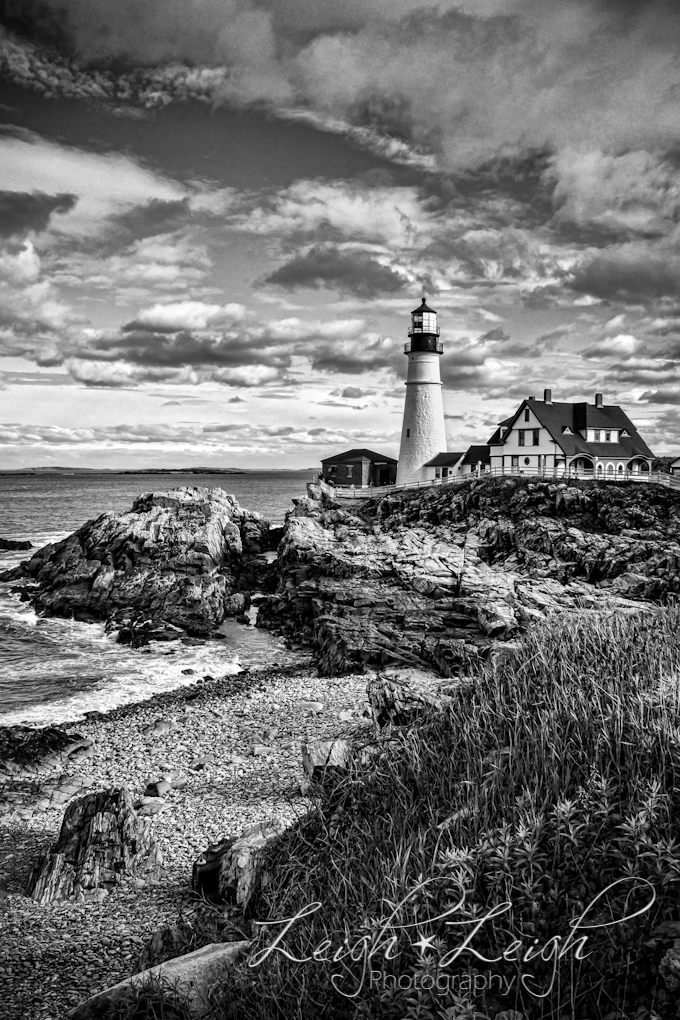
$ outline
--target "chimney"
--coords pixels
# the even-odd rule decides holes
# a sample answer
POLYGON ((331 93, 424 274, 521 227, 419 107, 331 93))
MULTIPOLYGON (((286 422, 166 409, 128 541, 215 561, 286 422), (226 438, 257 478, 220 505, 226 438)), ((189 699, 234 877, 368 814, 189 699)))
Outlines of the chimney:
POLYGON ((551 389, 546 388, 544 391, 544 395, 543 399, 545 403, 549 405, 552 404, 552 400, 551 389))
POLYGON ((596 393, 595 396, 595 407, 600 408, 603 406, 603 394, 601 393, 596 393))
POLYGON ((535 401, 535 397, 534 395, 527 397, 528 401, 535 401))

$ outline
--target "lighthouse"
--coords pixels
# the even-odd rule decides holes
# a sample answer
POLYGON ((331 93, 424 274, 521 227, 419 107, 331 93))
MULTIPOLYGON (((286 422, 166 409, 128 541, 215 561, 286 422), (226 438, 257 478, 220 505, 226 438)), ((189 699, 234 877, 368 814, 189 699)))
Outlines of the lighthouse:
POLYGON ((414 482, 425 478, 424 465, 439 453, 446 451, 446 438, 439 360, 444 350, 439 335, 440 331, 437 325, 437 313, 427 305, 424 295, 421 305, 411 313, 411 326, 408 331, 409 341, 405 344, 404 351, 408 358, 405 403, 396 484, 414 482))

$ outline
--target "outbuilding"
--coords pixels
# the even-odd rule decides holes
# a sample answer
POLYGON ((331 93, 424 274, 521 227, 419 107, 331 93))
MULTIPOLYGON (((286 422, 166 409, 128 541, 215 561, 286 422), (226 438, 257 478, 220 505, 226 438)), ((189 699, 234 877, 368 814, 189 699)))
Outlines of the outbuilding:
POLYGON ((339 487, 353 487, 360 489, 393 484, 396 482, 397 460, 382 454, 363 448, 350 450, 322 460, 321 480, 339 487))

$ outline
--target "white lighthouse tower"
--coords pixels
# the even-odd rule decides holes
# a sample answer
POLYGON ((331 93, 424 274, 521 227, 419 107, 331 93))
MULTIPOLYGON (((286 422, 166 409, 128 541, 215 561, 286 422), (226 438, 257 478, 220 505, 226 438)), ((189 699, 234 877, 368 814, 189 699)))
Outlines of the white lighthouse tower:
POLYGON ((411 327, 408 332, 409 342, 405 345, 404 352, 408 357, 408 365, 404 411, 396 484, 407 483, 425 479, 424 465, 439 453, 446 451, 446 438, 439 359, 443 352, 436 312, 427 305, 423 295, 422 304, 411 313, 411 327))

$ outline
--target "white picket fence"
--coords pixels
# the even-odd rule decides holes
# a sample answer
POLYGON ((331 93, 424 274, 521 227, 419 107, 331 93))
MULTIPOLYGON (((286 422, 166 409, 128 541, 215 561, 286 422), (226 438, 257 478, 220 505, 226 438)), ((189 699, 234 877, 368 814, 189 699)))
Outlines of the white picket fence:
POLYGON ((410 490, 428 489, 461 485, 473 479, 498 476, 517 477, 534 477, 547 480, 564 481, 580 479, 619 483, 626 481, 658 484, 676 490, 680 490, 680 478, 664 472, 625 473, 616 475, 596 475, 594 471, 572 469, 567 473, 557 473, 550 469, 529 468, 515 469, 501 469, 495 468, 478 474, 473 473, 462 476, 454 476, 394 485, 372 486, 361 488, 334 486, 327 483, 319 475, 315 480, 322 490, 335 500, 354 501, 410 490))

